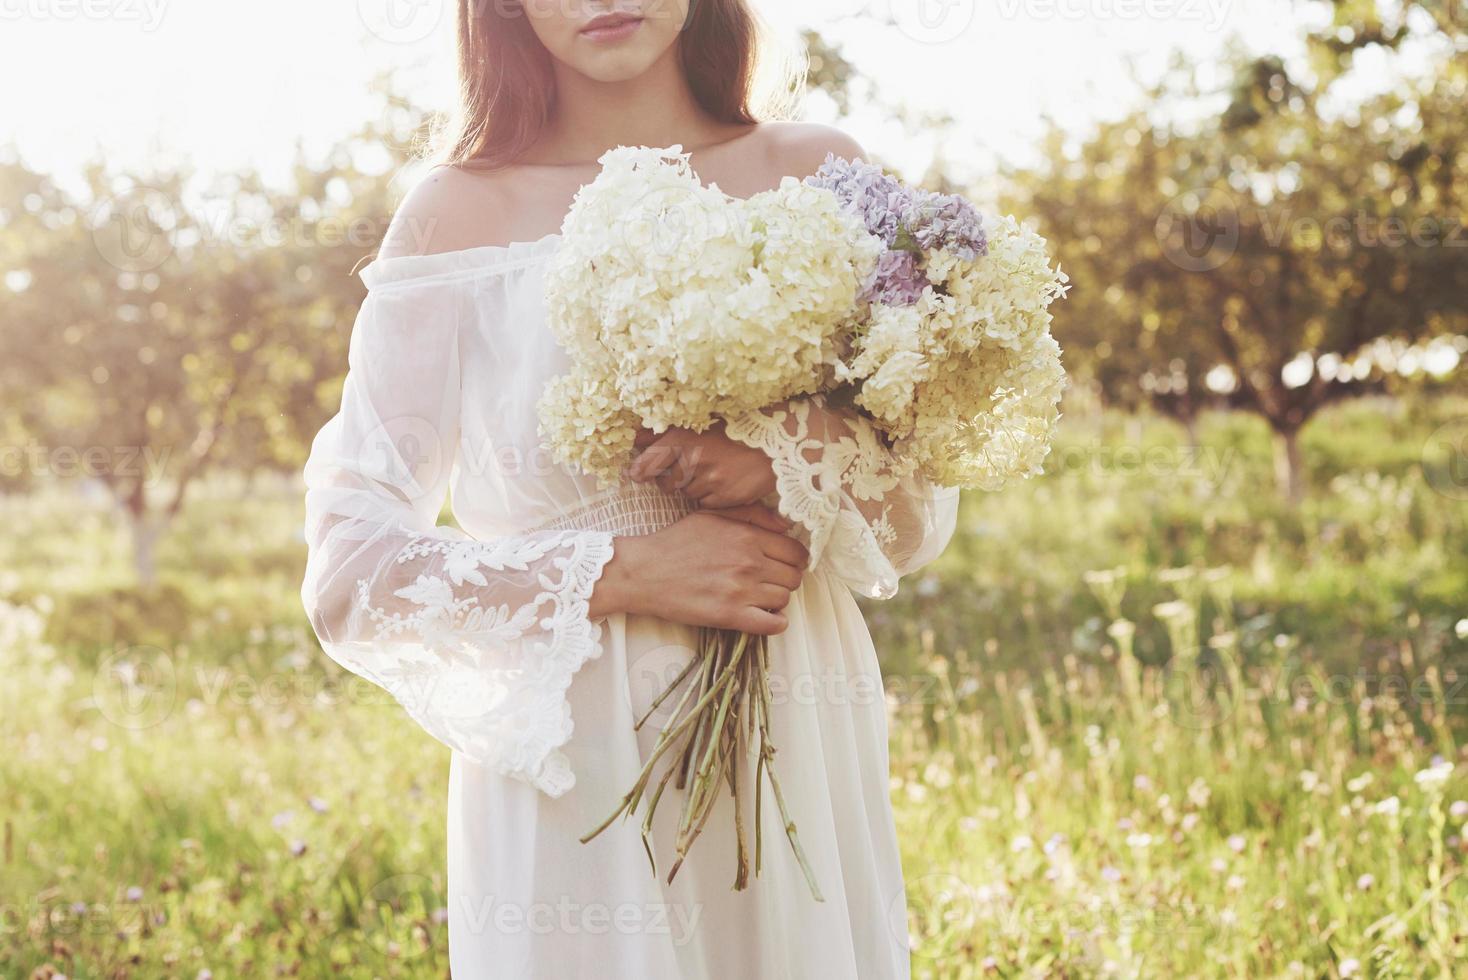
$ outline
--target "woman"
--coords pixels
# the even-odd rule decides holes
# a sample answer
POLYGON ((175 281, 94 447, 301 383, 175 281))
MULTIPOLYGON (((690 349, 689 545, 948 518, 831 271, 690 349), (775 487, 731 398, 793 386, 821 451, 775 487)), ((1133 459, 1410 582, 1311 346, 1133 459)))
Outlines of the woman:
MULTIPOLYGON (((542 279, 574 192, 596 175, 599 155, 614 145, 687 146, 701 178, 741 198, 814 171, 830 152, 853 158, 861 149, 827 127, 757 121, 750 109, 756 33, 744 0, 561 0, 520 5, 463 0, 459 12, 463 113, 448 157, 403 202, 378 258, 361 273, 369 289, 353 333, 341 410, 317 436, 306 471, 310 558, 302 595, 325 650, 347 668, 387 688, 425 729, 451 747, 449 842, 450 959, 457 978, 888 978, 908 976, 903 884, 888 791, 885 707, 875 653, 852 593, 890 596, 900 575, 935 557, 953 531, 956 494, 887 474, 885 450, 862 421, 808 402, 776 407, 701 435, 675 430, 647 439, 624 484, 609 492, 553 464, 537 437, 536 398, 567 362, 543 323, 542 279), (765 807, 763 874, 735 892, 732 798, 721 802, 672 884, 650 872, 636 821, 619 822, 584 846, 578 840, 615 808, 656 739, 656 722, 635 733, 634 722, 692 654, 698 625, 771 635, 777 768, 824 901, 813 899, 773 807, 765 807), (450 490, 459 531, 435 525, 450 490)), ((679 807, 665 801, 653 830, 653 849, 666 876, 679 807)))

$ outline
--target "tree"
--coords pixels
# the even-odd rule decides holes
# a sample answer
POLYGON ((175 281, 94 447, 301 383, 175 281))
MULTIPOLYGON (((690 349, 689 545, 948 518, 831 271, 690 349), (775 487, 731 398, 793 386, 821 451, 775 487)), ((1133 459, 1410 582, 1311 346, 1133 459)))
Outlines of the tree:
POLYGON ((1453 50, 1422 75, 1343 113, 1325 110, 1330 75, 1313 86, 1293 77, 1277 58, 1235 59, 1235 78, 1220 112, 1192 119, 1207 99, 1181 65, 1152 92, 1152 105, 1099 128, 1076 148, 1058 131, 1049 136, 1046 165, 1031 173, 1013 173, 1014 208, 1039 220, 1076 284, 1055 326, 1071 366, 1120 404, 1149 404, 1186 422, 1207 404, 1225 404, 1262 415, 1275 433, 1281 488, 1294 500, 1303 492, 1297 434, 1323 406, 1391 383, 1391 363, 1372 354, 1385 338, 1408 343, 1464 330, 1468 307, 1468 235, 1461 223, 1468 186, 1468 130, 1463 121, 1464 64, 1453 50))
POLYGON ((423 119, 391 96, 387 115, 314 164, 300 158, 286 187, 273 187, 251 172, 223 176, 205 185, 184 167, 139 176, 90 167, 81 192, 70 192, 12 158, 0 163, 0 185, 22 208, 0 214, 0 251, 10 288, 0 293, 6 327, 0 338, 0 414, 16 420, 6 469, 11 483, 88 476, 107 486, 131 528, 136 576, 145 584, 154 578, 153 550, 199 477, 217 465, 248 474, 261 467, 296 468, 339 391, 349 327, 364 292, 352 269, 379 244, 390 214, 389 185, 423 119))

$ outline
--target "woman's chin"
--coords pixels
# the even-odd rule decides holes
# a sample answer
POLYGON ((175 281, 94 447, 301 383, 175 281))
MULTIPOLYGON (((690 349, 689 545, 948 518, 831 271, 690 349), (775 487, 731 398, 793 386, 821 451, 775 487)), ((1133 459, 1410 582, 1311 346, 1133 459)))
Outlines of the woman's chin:
POLYGON ((603 57, 588 59, 572 66, 583 76, 593 81, 608 84, 615 84, 633 81, 647 74, 657 60, 655 55, 650 58, 645 54, 636 52, 608 52, 603 57))

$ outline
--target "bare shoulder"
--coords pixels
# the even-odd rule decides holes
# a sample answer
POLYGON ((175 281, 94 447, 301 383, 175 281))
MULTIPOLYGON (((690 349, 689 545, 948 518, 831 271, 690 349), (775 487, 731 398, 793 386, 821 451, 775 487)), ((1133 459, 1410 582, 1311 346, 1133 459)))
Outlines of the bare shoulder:
POLYGON ((471 172, 452 166, 439 165, 434 167, 409 191, 395 213, 378 253, 379 259, 454 251, 494 242, 505 224, 513 198, 509 191, 508 182, 502 175, 471 172))
POLYGON ((866 156, 864 149, 856 140, 839 128, 819 123, 787 121, 764 122, 768 150, 783 174, 804 178, 816 172, 830 154, 850 160, 866 156))

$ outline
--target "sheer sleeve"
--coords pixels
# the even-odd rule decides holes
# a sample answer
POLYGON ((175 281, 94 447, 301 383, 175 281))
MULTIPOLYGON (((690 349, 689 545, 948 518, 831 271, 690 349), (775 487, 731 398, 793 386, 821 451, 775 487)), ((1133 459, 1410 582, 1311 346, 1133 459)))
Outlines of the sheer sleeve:
POLYGON ((472 315, 470 292, 441 281, 408 279, 370 290, 356 318, 340 410, 316 435, 305 470, 308 561, 301 597, 325 652, 346 669, 386 689, 427 732, 473 761, 559 797, 576 782, 561 748, 570 738, 573 724, 565 694, 577 669, 600 654, 600 625, 588 619, 589 596, 614 548, 609 533, 561 531, 479 540, 437 523, 458 453, 460 417, 459 326, 472 315))
POLYGON ((826 567, 856 592, 872 598, 889 598, 897 593, 898 579, 938 557, 951 538, 957 520, 958 490, 935 486, 919 475, 903 472, 876 428, 857 412, 830 408, 822 397, 813 395, 726 421, 726 434, 744 444, 762 450, 771 459, 777 482, 779 512, 800 526, 809 543, 812 567, 826 567))

